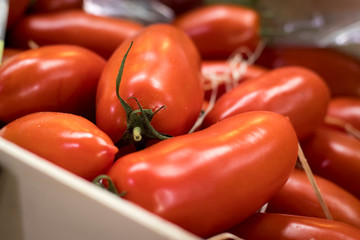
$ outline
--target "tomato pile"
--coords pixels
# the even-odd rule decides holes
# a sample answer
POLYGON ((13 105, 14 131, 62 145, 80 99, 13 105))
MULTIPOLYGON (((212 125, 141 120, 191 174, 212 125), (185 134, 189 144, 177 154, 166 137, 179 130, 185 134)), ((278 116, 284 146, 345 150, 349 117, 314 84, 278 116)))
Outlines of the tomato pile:
POLYGON ((299 46, 262 46, 260 15, 253 9, 238 5, 215 4, 207 5, 200 2, 192 5, 185 1, 182 6, 163 0, 176 10, 174 22, 145 25, 132 20, 91 15, 81 10, 81 1, 37 1, 30 6, 29 0, 11 1, 3 61, 0 67, 0 136, 30 151, 88 181, 112 190, 121 197, 169 221, 202 238, 208 238, 224 233, 248 239, 360 239, 360 60, 331 49, 299 46))

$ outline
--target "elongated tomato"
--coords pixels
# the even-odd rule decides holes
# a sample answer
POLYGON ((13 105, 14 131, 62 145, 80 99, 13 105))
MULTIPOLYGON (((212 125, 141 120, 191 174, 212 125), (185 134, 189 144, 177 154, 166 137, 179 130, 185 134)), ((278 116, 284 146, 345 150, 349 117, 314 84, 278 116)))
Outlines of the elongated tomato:
POLYGON ((204 127, 208 126, 220 120, 239 113, 257 110, 273 111, 287 116, 293 124, 299 139, 302 139, 311 133, 322 123, 325 116, 330 98, 330 92, 323 80, 315 73, 307 69, 300 67, 282 67, 268 72, 255 79, 250 80, 240 84, 236 87, 219 98, 214 107, 209 113, 204 121, 204 127))
POLYGON ((226 230, 251 215, 265 203, 283 186, 290 174, 295 164, 297 157, 297 138, 294 130, 287 118, 279 114, 271 112, 258 112, 254 111, 230 117, 204 130, 180 136, 165 140, 143 150, 130 154, 118 159, 108 173, 113 180, 119 191, 127 191, 124 198, 202 237, 208 237, 226 230))
POLYGON ((173 24, 186 32, 194 42, 199 50, 201 55, 205 59, 223 59, 229 57, 233 52, 241 47, 250 51, 254 50, 258 43, 260 38, 259 33, 260 25, 260 21, 258 13, 252 9, 243 7, 238 5, 214 4, 197 8, 191 11, 187 12, 175 19, 173 24))
POLYGON ((241 238, 259 240, 302 240, 306 239, 327 240, 338 240, 342 239, 351 240, 356 240, 360 239, 360 229, 351 225, 345 223, 318 218, 292 215, 268 213, 257 213, 230 231, 241 238))
POLYGON ((102 57, 91 51, 82 47, 70 45, 53 45, 25 51, 17 54, 7 61, 0 67, 0 121, 9 122, 17 118, 33 112, 42 111, 57 111, 73 113, 94 119, 95 105, 95 98, 98 81, 105 65, 105 61, 102 57))
POLYGON ((328 107, 327 116, 336 118, 341 120, 347 123, 352 125, 352 126, 360 131, 360 98, 356 97, 349 97, 341 96, 343 97, 338 97, 332 98, 330 102, 328 107))
POLYGON ((113 52, 126 38, 132 36, 144 26, 136 22, 124 19, 118 19, 93 15, 80 10, 68 10, 55 13, 29 15, 20 21, 9 34, 9 39, 8 43, 13 47, 22 48, 28 48, 30 40, 41 46, 45 45, 62 44, 70 44, 82 46, 95 52, 107 59, 113 52))
POLYGON ((319 127, 313 134, 300 143, 314 173, 330 180, 352 193, 358 198, 360 198, 360 186, 359 182, 360 170, 360 141, 357 139, 344 133, 328 127, 319 127))
POLYGON ((22 18, 26 11, 26 10, 29 6, 31 1, 29 0, 10 0, 6 2, 10 3, 9 4, 8 15, 6 25, 7 30, 11 29, 16 23, 18 21, 22 18))
POLYGON ((79 116, 71 114, 54 112, 37 112, 17 119, 8 124, 0 130, 0 136, 69 171, 88 180, 92 180, 97 176, 106 172, 113 162, 117 149, 112 142, 110 138, 95 125, 88 120, 79 116))
POLYGON ((287 46, 272 46, 264 49, 264 50, 256 62, 258 64, 268 68, 275 68, 295 65, 304 67, 312 70, 322 77, 329 87, 332 96, 347 96, 360 97, 360 60, 330 48, 309 47, 287 46))
POLYGON ((73 9, 81 9, 83 5, 83 0, 37 0, 30 6, 29 11, 31 13, 51 13, 73 9))
MULTIPOLYGON (((304 171, 295 169, 290 176, 287 182, 275 196, 268 202, 267 212, 283 213, 306 216, 326 218, 325 216, 308 179, 304 171)), ((343 188, 328 180, 319 176, 315 176, 315 180, 334 220, 344 222, 355 226, 360 227, 360 200, 343 188)))
POLYGON ((116 81, 121 62, 132 41, 133 45, 128 55, 125 63, 119 91, 120 96, 134 109, 140 109, 132 97, 138 100, 143 109, 150 109, 153 113, 165 105, 165 108, 157 112, 153 117, 151 124, 159 132, 174 136, 187 133, 191 128, 200 114, 204 96, 203 85, 200 70, 200 56, 195 46, 188 36, 176 27, 168 24, 155 24, 145 28, 135 36, 126 40, 116 51, 107 63, 100 79, 97 92, 96 119, 96 124, 116 142, 121 138, 127 128, 127 116, 116 94, 116 81))

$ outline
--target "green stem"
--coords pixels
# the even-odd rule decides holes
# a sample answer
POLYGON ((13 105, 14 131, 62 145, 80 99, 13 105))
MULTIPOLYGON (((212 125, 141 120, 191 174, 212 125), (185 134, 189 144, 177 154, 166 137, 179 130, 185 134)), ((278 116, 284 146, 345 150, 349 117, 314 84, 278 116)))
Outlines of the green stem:
POLYGON ((103 174, 96 177, 92 182, 96 185, 104 189, 108 190, 108 191, 117 195, 121 197, 125 196, 126 195, 126 191, 124 191, 120 193, 119 192, 116 187, 112 179, 107 175, 103 174), (107 183, 105 186, 104 181, 104 179, 107 183))
POLYGON ((129 98, 133 98, 136 102, 139 109, 133 110, 131 106, 120 96, 119 90, 122 77, 125 65, 126 59, 133 44, 132 41, 122 60, 116 81, 116 93, 119 100, 126 113, 127 121, 127 128, 126 130, 117 144, 119 147, 131 144, 135 144, 137 149, 141 149, 145 147, 148 140, 151 139, 158 139, 163 140, 173 137, 159 132, 154 129, 150 123, 154 115, 160 110, 165 108, 165 106, 160 107, 157 111, 154 112, 150 109, 143 109, 136 97, 132 96, 129 98))
POLYGON ((139 127, 135 127, 133 130, 134 140, 138 142, 141 141, 142 138, 141 133, 141 128, 139 127))
POLYGON ((130 45, 123 58, 121 63, 119 71, 117 76, 116 83, 116 93, 119 100, 126 113, 126 114, 130 114, 133 110, 130 105, 125 102, 121 97, 119 91, 121 81, 125 64, 126 59, 131 48, 133 44, 132 40, 130 44, 130 45))

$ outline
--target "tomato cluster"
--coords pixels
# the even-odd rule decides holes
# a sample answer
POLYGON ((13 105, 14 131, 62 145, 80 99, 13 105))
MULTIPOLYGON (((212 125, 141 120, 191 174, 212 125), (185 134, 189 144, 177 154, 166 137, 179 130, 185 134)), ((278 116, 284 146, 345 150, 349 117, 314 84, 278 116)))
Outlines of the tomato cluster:
POLYGON ((121 197, 205 239, 226 232, 248 239, 301 239, 305 237, 317 239, 360 239, 360 61, 335 50, 294 46, 266 46, 257 58, 254 53, 262 43, 260 16, 255 10, 238 5, 215 4, 207 5, 202 1, 177 3, 162 1, 175 9, 176 16, 173 22, 144 25, 133 20, 91 15, 81 9, 81 1, 38 1, 30 6, 27 0, 17 1, 18 7, 11 0, 3 62, 0 68, 0 136, 30 151, 88 181, 107 187, 112 184, 121 197), (310 167, 304 164, 304 159, 300 153, 304 153, 310 167))

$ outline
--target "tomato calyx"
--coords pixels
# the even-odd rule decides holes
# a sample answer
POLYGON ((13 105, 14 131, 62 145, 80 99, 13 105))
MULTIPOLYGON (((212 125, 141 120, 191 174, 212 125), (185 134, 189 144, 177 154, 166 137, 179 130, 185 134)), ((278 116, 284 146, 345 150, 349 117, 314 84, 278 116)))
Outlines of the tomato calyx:
POLYGON ((120 192, 117 189, 113 181, 108 175, 104 174, 98 176, 91 182, 95 184, 95 185, 107 190, 112 193, 115 194, 120 197, 124 197, 125 196, 127 192, 126 191, 120 192))
POLYGON ((134 99, 138 105, 139 109, 133 110, 131 106, 121 97, 119 93, 119 89, 121 81, 125 63, 127 56, 132 46, 133 42, 131 42, 130 46, 124 56, 122 60, 116 81, 116 93, 119 100, 126 113, 127 121, 127 128, 121 138, 117 144, 120 147, 125 146, 133 143, 138 151, 146 147, 147 141, 151 139, 156 139, 163 140, 173 137, 169 135, 159 132, 154 129, 150 123, 156 113, 161 110, 167 107, 164 105, 154 112, 150 109, 143 109, 138 101, 135 96, 129 97, 134 99))
POLYGON ((121 138, 116 145, 121 146, 125 146, 129 144, 134 144, 137 150, 145 148, 148 140, 151 139, 157 139, 164 140, 172 137, 172 136, 165 134, 159 132, 154 129, 150 123, 154 115, 160 110, 166 108, 163 106, 154 112, 150 109, 143 109, 138 101, 134 96, 130 98, 134 98, 139 107, 140 108, 134 111, 124 100, 120 100, 126 112, 127 118, 127 128, 121 138))

